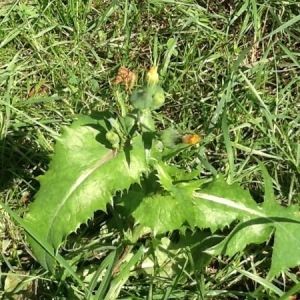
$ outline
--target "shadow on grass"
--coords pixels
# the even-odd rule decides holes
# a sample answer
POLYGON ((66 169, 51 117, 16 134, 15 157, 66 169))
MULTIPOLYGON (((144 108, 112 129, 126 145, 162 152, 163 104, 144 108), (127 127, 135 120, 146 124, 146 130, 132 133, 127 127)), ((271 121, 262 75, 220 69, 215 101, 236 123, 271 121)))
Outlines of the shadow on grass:
MULTIPOLYGON (((49 161, 49 152, 41 147, 33 135, 33 131, 26 130, 26 127, 18 130, 10 130, 6 137, 0 140, 0 203, 3 201, 12 208, 19 214, 23 213, 25 208, 38 188, 39 184, 35 177, 44 173, 44 170, 49 161)), ((1 266, 0 270, 2 274, 8 274, 13 270, 13 279, 17 276, 15 273, 25 274, 27 270, 31 269, 34 262, 27 251, 24 241, 20 236, 24 234, 17 224, 12 225, 5 225, 5 231, 0 240, 4 239, 10 243, 8 247, 3 251, 0 258, 1 266), (18 247, 18 255, 12 255, 11 249, 13 245, 18 247)), ((34 292, 27 288, 29 284, 23 285, 24 277, 21 277, 21 285, 12 290, 4 295, 5 299, 14 299, 21 295, 29 299, 36 299, 34 292)), ((4 221, 2 213, 0 211, 0 224, 9 224, 10 220, 7 216, 4 221)), ((10 276, 4 276, 1 282, 9 285, 10 276)), ((42 287, 38 286, 41 293, 46 292, 42 287)))
POLYGON ((33 193, 39 186, 37 181, 35 178, 39 175, 43 174, 46 167, 49 161, 49 152, 39 146, 37 142, 32 137, 32 132, 28 132, 25 130, 15 130, 8 134, 5 138, 0 140, 0 194, 6 191, 25 192, 33 193))

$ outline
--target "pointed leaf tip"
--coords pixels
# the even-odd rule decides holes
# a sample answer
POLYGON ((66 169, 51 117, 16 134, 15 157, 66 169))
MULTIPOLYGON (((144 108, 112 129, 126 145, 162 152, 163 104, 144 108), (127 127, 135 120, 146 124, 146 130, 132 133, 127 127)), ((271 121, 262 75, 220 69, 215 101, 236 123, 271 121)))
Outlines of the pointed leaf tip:
MULTIPOLYGON (((97 140, 105 140, 105 130, 98 132, 99 124, 105 128, 105 121, 86 116, 72 124, 70 128, 64 131, 60 139, 55 146, 55 153, 47 171, 40 179, 41 185, 40 189, 35 196, 35 200, 29 208, 29 212, 25 218, 32 229, 36 232, 38 236, 43 237, 56 250, 67 236, 78 229, 80 225, 92 217, 96 210, 106 210, 106 206, 111 200, 116 191, 128 189, 134 182, 139 182, 141 174, 147 171, 147 166, 143 144, 142 137, 138 136, 133 139, 129 153, 122 151, 118 152, 107 148, 97 140), (128 165, 128 155, 130 160, 128 165)), ((55 260, 45 251, 41 245, 29 237, 29 241, 34 253, 41 264, 47 269, 53 269, 55 260)))

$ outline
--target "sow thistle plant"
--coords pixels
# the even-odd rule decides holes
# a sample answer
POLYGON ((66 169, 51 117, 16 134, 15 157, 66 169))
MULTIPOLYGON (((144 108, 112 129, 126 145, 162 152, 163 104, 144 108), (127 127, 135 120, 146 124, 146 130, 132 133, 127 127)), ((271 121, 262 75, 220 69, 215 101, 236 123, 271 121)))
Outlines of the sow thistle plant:
MULTIPOLYGON (((55 147, 55 152, 47 172, 39 178, 40 188, 25 218, 28 239, 34 255, 41 265, 55 274, 59 274, 60 259, 59 248, 69 235, 94 216, 95 212, 101 210, 106 212, 108 204, 122 220, 128 220, 128 224, 124 224, 123 236, 134 246, 147 233, 147 247, 153 248, 155 254, 161 242, 165 245, 169 245, 162 236, 177 230, 185 237, 185 246, 190 248, 188 233, 195 232, 203 232, 197 241, 197 250, 192 253, 199 269, 203 268, 214 256, 219 254, 231 256, 244 250, 247 245, 264 243, 274 234, 274 242, 272 260, 268 277, 272 278, 284 270, 300 264, 300 255, 294 255, 295 251, 300 249, 300 219, 297 207, 282 207, 276 202, 273 192, 271 179, 263 165, 259 163, 265 180, 265 198, 263 204, 257 204, 248 191, 243 190, 238 184, 228 185, 221 175, 209 178, 200 178, 198 170, 187 172, 169 163, 170 155, 176 155, 183 145, 190 147, 201 142, 201 136, 189 132, 181 133, 175 128, 168 128, 158 133, 151 113, 165 105, 165 93, 159 82, 157 67, 152 66, 147 74, 145 84, 140 88, 136 88, 129 97, 128 111, 120 116, 109 111, 97 112, 90 115, 81 115, 68 127, 64 127, 55 147), (226 228, 227 235, 222 236, 222 231, 226 228)), ((142 263, 145 258, 146 245, 139 243, 140 247, 130 248, 132 257, 125 265, 119 266, 120 270, 142 263)))

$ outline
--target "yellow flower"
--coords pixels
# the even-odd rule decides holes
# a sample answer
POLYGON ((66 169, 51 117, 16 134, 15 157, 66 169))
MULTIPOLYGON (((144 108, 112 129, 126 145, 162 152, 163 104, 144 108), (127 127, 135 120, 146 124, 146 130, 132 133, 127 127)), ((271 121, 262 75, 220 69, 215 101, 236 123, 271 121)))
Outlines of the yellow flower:
POLYGON ((147 82, 150 84, 156 84, 159 80, 159 76, 157 72, 157 66, 152 66, 148 72, 147 75, 147 82))
POLYGON ((201 137, 199 135, 193 134, 186 134, 181 137, 182 141, 182 143, 193 145, 194 145, 200 142, 201 141, 201 137))

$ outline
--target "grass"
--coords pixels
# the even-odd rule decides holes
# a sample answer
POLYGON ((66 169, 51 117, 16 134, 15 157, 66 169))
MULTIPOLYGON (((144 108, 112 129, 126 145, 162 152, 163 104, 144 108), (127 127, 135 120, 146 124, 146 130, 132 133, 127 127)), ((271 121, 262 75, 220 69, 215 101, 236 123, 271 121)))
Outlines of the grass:
MULTIPOLYGON (((21 228, 5 207, 9 207, 21 217, 38 188, 37 176, 45 172, 61 127, 71 123, 76 114, 109 108, 116 109, 117 92, 125 93, 123 89, 111 85, 119 67, 124 66, 139 73, 140 77, 151 64, 158 64, 163 86, 168 93, 167 104, 156 114, 162 128, 174 123, 181 129, 196 130, 205 137, 200 148, 184 152, 176 163, 189 170, 196 168, 201 169, 203 177, 222 172, 229 183, 238 182, 250 191, 257 201, 263 201, 263 180, 256 158, 263 162, 272 177, 277 199, 284 205, 300 204, 300 154, 299 137, 300 133, 299 34, 300 8, 296 1, 257 0, 237 1, 73 1, 66 1, 5 1, 0 4, 0 199, 6 205, 1 208, 0 237, 2 244, 0 288, 8 299, 34 299, 33 294, 38 294, 37 299, 87 299, 96 286, 96 299, 112 299, 120 291, 120 299, 271 299, 290 296, 284 291, 295 284, 293 294, 299 293, 299 281, 294 270, 282 275, 277 282, 265 282, 271 249, 270 244, 257 247, 228 262, 220 258, 210 265, 211 270, 189 271, 187 265, 175 276, 163 275, 158 265, 153 275, 132 277, 114 276, 112 267, 116 251, 110 242, 119 236, 107 229, 99 235, 99 225, 105 216, 95 216, 92 226, 84 229, 85 243, 76 236, 71 244, 74 249, 66 251, 64 258, 73 257, 81 266, 78 274, 93 274, 84 282, 77 282, 66 278, 60 281, 48 274, 32 259, 21 228), (102 265, 98 274, 91 271, 96 265, 92 262, 100 258, 102 265), (101 281, 101 271, 109 270, 101 281), (110 292, 104 296, 107 286, 110 292), (10 286, 16 288, 9 293, 10 286)), ((132 257, 129 262, 133 265, 139 257, 132 257)), ((180 251, 173 258, 180 257, 180 251)))

